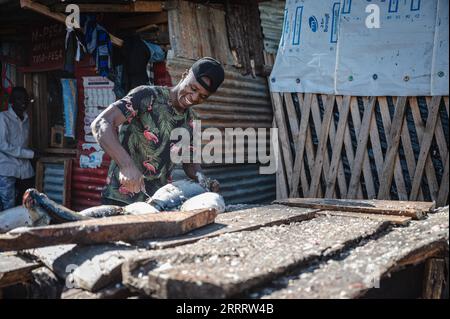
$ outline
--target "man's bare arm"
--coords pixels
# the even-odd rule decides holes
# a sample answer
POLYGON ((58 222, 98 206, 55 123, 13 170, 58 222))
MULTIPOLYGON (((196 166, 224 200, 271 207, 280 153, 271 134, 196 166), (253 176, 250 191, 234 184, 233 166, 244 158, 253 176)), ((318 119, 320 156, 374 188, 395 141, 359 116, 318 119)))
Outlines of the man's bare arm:
POLYGON ((116 162, 120 169, 119 182, 131 192, 136 193, 140 192, 143 184, 143 175, 136 167, 132 159, 120 143, 118 136, 118 127, 126 121, 125 117, 119 109, 115 105, 111 105, 99 115, 92 123, 91 127, 94 137, 106 153, 116 162))

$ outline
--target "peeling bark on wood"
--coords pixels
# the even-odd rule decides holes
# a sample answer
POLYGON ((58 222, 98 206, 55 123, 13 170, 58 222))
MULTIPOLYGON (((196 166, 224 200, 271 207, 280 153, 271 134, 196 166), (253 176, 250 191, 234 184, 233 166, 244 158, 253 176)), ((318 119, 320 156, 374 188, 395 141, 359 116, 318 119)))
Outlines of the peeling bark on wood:
POLYGON ((160 251, 147 252, 125 263, 122 267, 123 283, 132 289, 156 298, 225 298, 239 295, 246 290, 265 283, 296 268, 322 257, 336 254, 352 244, 377 233, 385 228, 388 224, 370 220, 364 221, 354 218, 321 216, 311 220, 293 224, 261 228, 250 232, 246 231, 226 234, 192 244, 160 251))
POLYGON ((147 238, 167 237, 180 235, 208 224, 213 223, 217 214, 215 210, 198 210, 189 212, 167 212, 154 214, 117 216, 100 219, 95 219, 49 226, 32 228, 19 228, 0 236, 0 250, 6 251, 11 250, 18 250, 62 244, 69 244, 73 243, 82 244, 91 244, 104 243, 118 241, 134 241, 147 238))
POLYGON ((369 200, 335 199, 305 198, 292 198, 288 199, 276 200, 274 203, 297 207, 344 211, 360 213, 383 214, 410 217, 414 219, 420 219, 425 217, 434 207, 434 202, 395 201, 381 200, 369 200))

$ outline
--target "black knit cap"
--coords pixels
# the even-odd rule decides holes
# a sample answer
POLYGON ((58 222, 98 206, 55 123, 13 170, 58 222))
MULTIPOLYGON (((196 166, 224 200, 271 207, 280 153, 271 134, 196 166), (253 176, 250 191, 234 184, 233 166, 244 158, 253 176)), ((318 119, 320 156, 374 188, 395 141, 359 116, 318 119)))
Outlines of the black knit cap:
POLYGON ((224 70, 221 64, 216 60, 209 57, 205 57, 200 59, 193 64, 191 68, 194 75, 197 81, 207 90, 211 93, 214 93, 222 83, 224 80, 224 70), (211 84, 209 85, 202 80, 202 77, 209 77, 211 84))

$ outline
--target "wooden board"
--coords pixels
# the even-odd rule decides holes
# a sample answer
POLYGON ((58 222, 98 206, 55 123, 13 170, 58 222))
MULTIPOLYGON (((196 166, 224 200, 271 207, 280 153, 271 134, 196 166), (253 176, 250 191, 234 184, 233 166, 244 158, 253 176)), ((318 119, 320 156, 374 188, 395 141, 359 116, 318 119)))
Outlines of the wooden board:
MULTIPOLYGON (((91 245, 87 246, 81 245, 65 245, 46 247, 26 251, 40 260, 61 279, 69 282, 74 289, 81 288, 85 291, 99 291, 111 284, 121 281, 120 267, 125 259, 139 254, 143 251, 134 246, 116 243, 117 244, 91 245)), ((192 231, 180 237, 162 239, 142 240, 135 243, 140 247, 146 249, 159 249, 178 246, 197 241, 201 239, 213 237, 229 232, 236 232, 246 230, 252 230, 264 227, 302 221, 313 218, 316 210, 275 205, 256 207, 217 215, 215 223, 192 231)))
POLYGON ((120 267, 125 258, 141 253, 133 246, 118 243, 116 244, 90 245, 63 245, 40 248, 26 251, 39 259, 61 279, 64 281, 69 288, 87 290, 85 291, 95 292, 106 287, 111 284, 120 282, 121 278, 120 267))
POLYGON ((441 299, 443 295, 446 284, 445 269, 445 262, 444 258, 431 258, 426 262, 425 271, 423 299, 441 299))
POLYGON ((40 267, 40 263, 16 255, 11 253, 0 253, 0 288, 27 281, 31 278, 31 271, 36 268, 40 267))
POLYGON ((78 244, 88 244, 103 243, 117 241, 134 241, 147 238, 167 237, 180 235, 188 232, 194 229, 213 223, 217 214, 215 210, 199 210, 190 212, 168 212, 152 214, 139 215, 117 216, 100 219, 95 219, 34 228, 18 228, 0 236, 0 251, 17 250, 48 246, 55 245, 77 243, 78 244))
POLYGON ((381 221, 388 222, 395 225, 405 226, 408 225, 412 218, 410 217, 390 215, 373 214, 357 213, 353 212, 333 211, 320 211, 315 214, 321 217, 321 215, 330 216, 338 216, 356 218, 363 218, 381 221))
POLYGON ((289 277, 282 277, 256 292, 253 297, 258 298, 310 298, 314 299, 319 298, 356 298, 363 295, 369 289, 377 287, 382 288, 382 278, 406 266, 421 263, 434 255, 442 253, 448 248, 449 230, 449 217, 448 207, 437 214, 430 214, 426 220, 412 221, 408 227, 396 227, 386 234, 342 254, 321 264, 316 267, 289 277), (279 283, 284 283, 284 287, 280 289, 275 288, 279 283))
POLYGON ((132 289, 157 298, 225 298, 237 296, 246 290, 262 284, 293 269, 317 259, 332 255, 365 238, 372 236, 385 228, 387 223, 343 217, 327 217, 323 216, 307 221, 280 226, 266 227, 250 232, 246 231, 226 234, 213 238, 202 240, 196 243, 175 248, 166 249, 162 251, 144 252, 138 258, 125 262, 122 268, 123 283, 132 289))
POLYGON ((424 218, 434 207, 434 202, 428 202, 397 201, 375 200, 357 200, 335 199, 298 198, 292 199, 277 200, 273 202, 275 203, 298 207, 322 209, 355 212, 378 214, 383 214, 412 217, 414 219, 424 218))
POLYGON ((215 223, 193 231, 179 237, 174 238, 151 240, 144 240, 136 242, 136 245, 150 249, 159 249, 168 248, 195 242, 201 239, 215 237, 227 233, 260 229, 258 228, 292 223, 293 222, 298 222, 314 218, 317 210, 313 209, 300 208, 296 207, 287 207, 283 205, 264 205, 266 206, 257 207, 231 212, 220 214, 217 217, 215 223))

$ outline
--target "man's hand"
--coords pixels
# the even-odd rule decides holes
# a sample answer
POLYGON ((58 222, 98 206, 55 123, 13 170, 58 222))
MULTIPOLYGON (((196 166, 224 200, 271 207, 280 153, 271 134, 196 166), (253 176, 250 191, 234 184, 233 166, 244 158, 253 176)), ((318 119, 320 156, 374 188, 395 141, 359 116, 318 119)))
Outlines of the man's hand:
POLYGON ((134 193, 138 193, 143 189, 144 179, 144 178, 141 172, 137 169, 135 165, 131 165, 120 169, 119 178, 119 180, 120 184, 124 186, 128 191, 134 193))
POLYGON ((220 185, 218 181, 214 179, 211 179, 209 185, 210 185, 209 188, 212 192, 219 193, 220 191, 220 185))
POLYGON ((197 180, 200 185, 205 188, 213 192, 214 192, 218 193, 220 188, 219 187, 219 183, 218 181, 214 179, 210 179, 207 177, 201 172, 197 172, 196 175, 197 180))

